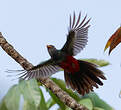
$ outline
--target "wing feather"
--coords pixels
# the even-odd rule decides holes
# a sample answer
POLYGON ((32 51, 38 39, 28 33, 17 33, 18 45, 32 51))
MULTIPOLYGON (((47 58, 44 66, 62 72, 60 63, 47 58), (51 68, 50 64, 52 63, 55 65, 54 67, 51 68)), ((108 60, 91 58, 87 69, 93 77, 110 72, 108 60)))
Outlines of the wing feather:
POLYGON ((48 77, 57 72, 60 71, 61 68, 58 66, 53 64, 53 60, 51 59, 50 59, 46 61, 37 65, 38 66, 35 66, 31 69, 26 71, 22 74, 23 75, 18 78, 29 79, 36 78, 36 79, 41 77, 45 77, 43 78, 48 77))
POLYGON ((70 19, 69 32, 67 36, 67 40, 65 44, 61 50, 67 53, 67 54, 75 56, 76 55, 82 50, 83 50, 83 49, 86 45, 88 41, 88 28, 91 26, 89 25, 88 24, 91 19, 90 19, 86 21, 87 15, 86 15, 82 21, 83 22, 80 22, 81 14, 80 12, 77 20, 76 22, 76 16, 74 11, 73 17, 73 21, 70 15, 70 19))
POLYGON ((73 28, 75 24, 75 22, 76 16, 74 11, 73 18, 73 23, 71 28, 73 28))

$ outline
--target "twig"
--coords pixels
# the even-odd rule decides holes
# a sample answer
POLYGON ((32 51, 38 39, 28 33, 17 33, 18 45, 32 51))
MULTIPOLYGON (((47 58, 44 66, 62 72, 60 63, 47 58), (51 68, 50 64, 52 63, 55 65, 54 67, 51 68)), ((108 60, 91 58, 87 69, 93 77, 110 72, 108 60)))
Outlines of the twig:
MULTIPOLYGON (((88 110, 87 108, 82 105, 79 104, 71 97, 65 92, 55 84, 52 80, 48 78, 44 79, 43 78, 39 78, 38 81, 39 81, 54 93, 59 99, 69 107, 73 109, 74 110, 88 110)), ((32 68, 34 66, 30 63, 17 52, 12 45, 9 44, 3 36, 1 32, 0 33, 0 45, 5 52, 10 56, 17 62, 26 70, 28 70, 32 68)))

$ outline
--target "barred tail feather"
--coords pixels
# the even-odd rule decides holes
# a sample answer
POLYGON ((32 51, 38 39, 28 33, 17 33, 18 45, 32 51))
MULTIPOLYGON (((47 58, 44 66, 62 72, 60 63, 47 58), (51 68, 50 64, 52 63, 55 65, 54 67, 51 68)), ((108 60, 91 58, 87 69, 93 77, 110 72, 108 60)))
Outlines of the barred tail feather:
POLYGON ((106 79, 102 71, 98 69, 96 65, 85 61, 79 60, 80 70, 79 72, 74 73, 70 73, 66 71, 64 71, 65 80, 68 87, 70 87, 74 90, 76 90, 79 94, 83 95, 90 92, 91 91, 93 91, 93 87, 99 88, 98 87, 98 85, 101 85, 102 87, 103 84, 101 80, 100 79, 106 80, 106 79))

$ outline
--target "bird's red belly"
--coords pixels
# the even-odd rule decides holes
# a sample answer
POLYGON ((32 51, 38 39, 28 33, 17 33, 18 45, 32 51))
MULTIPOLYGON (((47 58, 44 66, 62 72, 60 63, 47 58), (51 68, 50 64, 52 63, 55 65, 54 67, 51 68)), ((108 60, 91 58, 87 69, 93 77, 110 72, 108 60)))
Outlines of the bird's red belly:
POLYGON ((61 62, 60 67, 69 72, 72 73, 78 72, 80 68, 79 66, 78 59, 77 61, 74 57, 70 56, 67 56, 65 61, 61 62))

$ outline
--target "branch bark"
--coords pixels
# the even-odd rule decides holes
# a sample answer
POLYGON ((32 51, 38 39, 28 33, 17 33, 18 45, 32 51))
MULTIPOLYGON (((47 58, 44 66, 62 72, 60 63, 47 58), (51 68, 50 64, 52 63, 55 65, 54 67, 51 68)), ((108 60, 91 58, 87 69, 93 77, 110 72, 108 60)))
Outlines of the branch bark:
MULTIPOLYGON (((73 109, 74 110, 88 110, 87 108, 82 105, 79 104, 71 97, 65 92, 60 88, 49 78, 43 79, 44 78, 39 78, 38 81, 39 81, 54 93, 59 99, 69 107, 73 109)), ((5 52, 10 56, 18 63, 26 70, 28 70, 32 68, 33 66, 33 65, 18 53, 11 44, 9 44, 3 36, 1 32, 0 33, 0 45, 5 52)))

